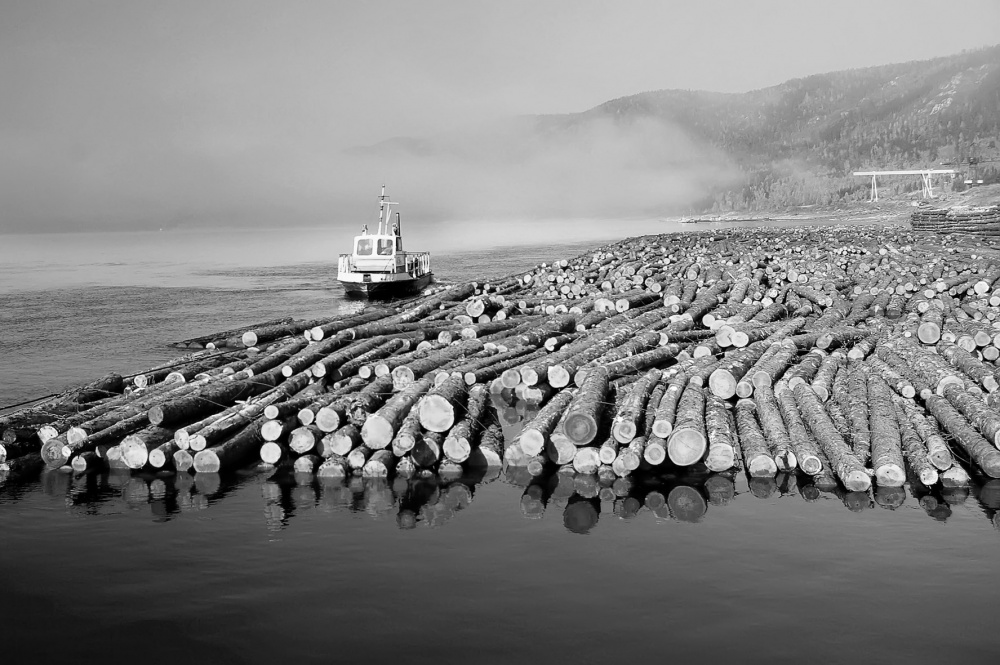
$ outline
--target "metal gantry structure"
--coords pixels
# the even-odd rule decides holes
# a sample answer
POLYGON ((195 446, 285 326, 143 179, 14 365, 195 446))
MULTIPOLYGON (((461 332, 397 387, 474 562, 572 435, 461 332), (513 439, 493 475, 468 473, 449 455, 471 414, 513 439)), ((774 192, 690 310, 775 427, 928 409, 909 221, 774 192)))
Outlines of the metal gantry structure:
POLYGON ((899 170, 865 171, 853 172, 853 175, 860 176, 871 177, 871 189, 870 202, 878 201, 878 192, 877 177, 882 176, 909 175, 917 175, 921 177, 922 181, 922 194, 923 198, 933 198, 932 179, 934 175, 954 174, 957 172, 952 169, 924 169, 920 170, 899 170))

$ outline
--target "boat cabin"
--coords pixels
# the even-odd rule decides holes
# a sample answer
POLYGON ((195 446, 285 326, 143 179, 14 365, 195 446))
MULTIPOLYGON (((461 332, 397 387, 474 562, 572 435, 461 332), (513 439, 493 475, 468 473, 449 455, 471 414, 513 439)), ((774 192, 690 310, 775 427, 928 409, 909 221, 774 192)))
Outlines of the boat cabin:
POLYGON ((394 232, 399 228, 394 226, 389 234, 368 234, 366 230, 362 235, 355 236, 352 255, 352 262, 355 270, 361 271, 388 272, 405 272, 406 256, 403 251, 402 238, 394 232))

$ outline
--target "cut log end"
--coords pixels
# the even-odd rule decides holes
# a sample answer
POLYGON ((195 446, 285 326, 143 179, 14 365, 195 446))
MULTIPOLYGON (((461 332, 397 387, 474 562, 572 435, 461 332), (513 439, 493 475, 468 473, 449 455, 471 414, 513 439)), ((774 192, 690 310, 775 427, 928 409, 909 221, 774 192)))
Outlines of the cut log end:
POLYGON ((455 413, 454 406, 445 398, 439 395, 426 395, 420 404, 419 418, 422 426, 429 431, 441 433, 446 432, 452 427, 455 421, 455 413))
POLYGON ((749 461, 748 468, 750 475, 755 478, 773 477, 777 472, 777 466, 771 457, 764 455, 759 455, 749 461))
POLYGON ((797 467, 797 459, 795 455, 792 451, 788 450, 774 455, 774 459, 776 466, 779 471, 788 472, 794 471, 797 467))
POLYGON ((723 399, 729 399, 737 394, 737 381, 729 371, 724 369, 716 369, 709 377, 709 388, 713 394, 723 399))
POLYGON ((545 450, 546 438, 541 432, 534 429, 523 429, 518 439, 520 449, 526 456, 533 456, 541 454, 545 450))
POLYGON ((635 423, 630 421, 616 421, 612 427, 612 433, 614 437, 619 443, 626 444, 630 443, 637 436, 637 427, 635 423))
POLYGON ((654 422, 651 429, 653 435, 665 439, 670 436, 673 429, 673 424, 667 420, 660 419, 655 421, 654 422))
POLYGON ((164 420, 164 413, 163 408, 159 405, 155 405, 150 408, 147 415, 149 422, 153 425, 161 425, 164 420))
POLYGON ((931 487, 937 484, 939 480, 939 474, 936 469, 927 467, 921 470, 919 477, 922 484, 927 487, 931 487))
POLYGON ((814 455, 805 454, 798 461, 798 466, 808 475, 814 476, 820 473, 823 469, 822 461, 814 455))
POLYGON ((373 414, 366 419, 361 431, 362 438, 365 444, 374 450, 384 449, 389 446, 395 434, 393 426, 387 419, 382 416, 377 414, 373 414))
POLYGON ((554 365, 548 369, 548 381, 551 386, 555 388, 561 388, 570 384, 572 377, 568 371, 559 365, 554 365))
POLYGON ((174 468, 179 472, 187 472, 192 468, 194 459, 188 450, 177 450, 173 455, 174 468))
POLYGON ((207 473, 218 473, 221 469, 221 462, 215 451, 211 449, 207 449, 198 452, 194 457, 194 468, 196 472, 200 474, 207 473))
POLYGON ((275 465, 281 460, 283 453, 283 448, 276 442, 270 441, 263 444, 260 451, 260 455, 261 461, 267 464, 275 465))
POLYGON ((648 443, 643 452, 643 459, 649 464, 653 466, 657 466, 663 463, 667 457, 667 452, 665 446, 661 443, 651 442, 648 443))
POLYGON ((48 468, 56 468, 65 464, 68 460, 71 452, 64 442, 58 438, 52 438, 43 443, 41 450, 41 457, 48 468))
POLYGON ((871 479, 868 474, 860 470, 848 471, 841 479, 844 486, 849 492, 867 492, 871 487, 871 479))
POLYGON ((941 338, 941 331, 939 325, 933 322, 923 322, 918 326, 917 335, 918 339, 923 343, 929 345, 936 344, 941 338))
POLYGON ((508 369, 503 372, 500 377, 501 384, 506 388, 512 389, 521 383, 521 373, 516 369, 508 369))
POLYGON ((597 434, 598 426, 596 421, 590 414, 582 413, 571 413, 566 418, 563 424, 564 431, 568 438, 575 444, 580 446, 589 444, 594 440, 597 434))
POLYGON ((167 456, 164 450, 159 448, 152 450, 149 454, 148 461, 150 465, 155 468, 160 469, 164 467, 167 460, 167 456))
POLYGON ((668 454, 671 462, 679 466, 690 466, 698 462, 704 457, 707 447, 706 437, 698 430, 685 428, 676 430, 670 434, 668 445, 668 454))

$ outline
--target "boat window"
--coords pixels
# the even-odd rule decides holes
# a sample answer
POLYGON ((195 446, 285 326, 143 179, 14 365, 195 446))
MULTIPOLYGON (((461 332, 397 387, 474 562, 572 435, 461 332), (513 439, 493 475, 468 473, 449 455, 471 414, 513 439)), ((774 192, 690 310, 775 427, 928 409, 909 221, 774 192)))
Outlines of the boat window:
POLYGON ((357 243, 356 255, 372 255, 372 239, 359 239, 357 243))
POLYGON ((393 243, 392 239, 378 239, 378 254, 384 256, 393 255, 393 243))

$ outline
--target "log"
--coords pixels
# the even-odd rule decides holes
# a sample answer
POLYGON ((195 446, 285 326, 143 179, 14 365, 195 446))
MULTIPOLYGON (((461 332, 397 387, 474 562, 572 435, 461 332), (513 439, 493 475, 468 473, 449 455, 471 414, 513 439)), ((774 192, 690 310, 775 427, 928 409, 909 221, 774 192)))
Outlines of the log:
POLYGON ((740 380, 759 359, 768 348, 768 344, 764 342, 757 342, 747 346, 725 358, 709 377, 709 387, 712 394, 724 399, 728 399, 736 395, 737 385, 740 380))
POLYGON ((302 426, 294 429, 288 434, 288 447, 295 453, 301 455, 309 453, 317 448, 317 443, 324 438, 325 433, 313 426, 302 426))
POLYGON ((458 463, 464 463, 469 457, 479 441, 479 435, 487 424, 489 390, 484 384, 476 384, 469 389, 466 415, 452 427, 443 441, 443 452, 448 460, 458 463))
POLYGON ((706 457, 706 465, 710 471, 717 472, 725 471, 733 467, 736 462, 736 430, 725 401, 716 395, 712 394, 706 397, 705 408, 706 433, 708 438, 708 451, 706 457))
MULTIPOLYGON (((814 476, 822 472, 823 468, 819 450, 803 421, 794 398, 789 388, 789 383, 782 380, 775 384, 775 395, 780 413, 788 432, 791 448, 799 468, 809 475, 814 476)), ((804 379, 800 383, 805 384, 804 379)))
POLYGON ((976 399, 961 387, 955 384, 945 386, 944 396, 969 422, 978 431, 991 443, 1000 447, 1000 414, 985 403, 976 399))
POLYGON ((837 374, 845 364, 846 358, 841 352, 835 351, 824 358, 811 384, 811 388, 821 401, 826 402, 830 397, 833 383, 837 374))
POLYGON ((391 442, 391 447, 394 454, 400 457, 408 453, 414 446, 421 432, 421 427, 419 417, 419 407, 420 397, 404 418, 391 442))
POLYGON ((841 436, 828 416, 815 392, 804 384, 800 384, 791 389, 803 420, 806 424, 830 462, 833 470, 848 491, 855 492, 864 492, 871 488, 871 481, 862 464, 841 436))
POLYGON ((447 432, 455 422, 457 414, 461 412, 468 394, 468 387, 462 376, 450 376, 445 382, 429 391, 420 402, 419 411, 419 417, 422 427, 428 431, 440 433, 447 432))
POLYGON ((794 471, 798 465, 798 460, 792 446, 792 441, 781 415, 775 395, 770 385, 762 384, 755 391, 755 400, 757 407, 757 413, 766 439, 770 447, 770 451, 779 472, 787 472, 794 471))
POLYGON ((938 471, 929 459, 927 448, 922 442, 916 430, 905 411, 903 406, 897 401, 893 404, 899 430, 902 450, 905 455, 906 465, 920 481, 923 485, 930 487, 937 484, 939 477, 938 471))
POLYGON ((181 449, 174 439, 163 443, 149 451, 148 460, 148 465, 154 469, 163 470, 170 470, 174 468, 174 453, 181 449))
POLYGON ((479 446, 473 449, 466 463, 469 468, 499 468, 503 466, 504 448, 504 438, 502 429, 499 423, 491 422, 481 434, 479 446))
POLYGON ((411 384, 391 398, 375 413, 369 416, 365 421, 361 431, 362 438, 365 444, 374 450, 380 450, 389 446, 406 417, 416 402, 426 393, 430 390, 432 380, 425 378, 411 384))
POLYGON ((609 385, 609 375, 603 371, 595 371, 590 374, 568 406, 562 420, 563 430, 568 438, 577 446, 583 446, 592 443, 596 437, 598 432, 599 421, 604 411, 608 399, 609 385))
POLYGON ((690 376, 682 369, 667 380, 666 387, 653 415, 653 423, 650 430, 653 435, 662 438, 668 437, 672 432, 677 413, 677 408, 690 376))
POLYGON ((936 422, 929 418, 913 404, 903 401, 902 405, 905 412, 927 451, 929 461, 940 471, 944 471, 954 466, 954 460, 950 449, 938 430, 936 422))
POLYGON ((259 394, 273 387, 278 383, 277 374, 272 372, 239 381, 211 382, 189 395, 152 406, 147 413, 150 424, 164 427, 168 427, 192 421, 225 408, 238 400, 244 400, 259 394))
POLYGON ((921 397, 927 409, 956 442, 980 468, 984 473, 993 478, 1000 478, 1000 451, 984 439, 949 402, 946 398, 933 394, 930 390, 926 390, 921 393, 921 397))
POLYGON ((705 428, 705 400, 702 377, 695 376, 690 379, 681 396, 677 409, 677 417, 669 436, 667 452, 671 462, 678 466, 690 466, 702 460, 707 450, 707 436, 705 428))
POLYGON ((852 443, 852 448, 855 455, 862 464, 867 464, 871 456, 872 441, 869 418, 869 406, 868 381, 865 371, 859 365, 848 369, 847 380, 847 401, 848 407, 846 413, 851 427, 852 443))
POLYGON ((328 458, 334 455, 344 457, 364 442, 360 430, 352 423, 348 423, 332 433, 325 434, 316 445, 316 451, 321 457, 328 458))
POLYGON ((221 473, 237 469, 251 461, 264 442, 260 435, 260 422, 256 421, 248 425, 219 445, 198 452, 194 457, 194 470, 199 474, 221 473))
POLYGON ((390 450, 376 450, 362 467, 362 477, 371 478, 386 478, 392 474, 396 465, 396 458, 390 450))
POLYGON ((125 437, 119 446, 121 453, 121 458, 129 469, 138 470, 146 466, 150 451, 164 443, 173 441, 173 431, 168 429, 155 426, 152 426, 125 437))
POLYGON ((440 434, 429 430, 419 437, 410 453, 412 460, 418 467, 425 468, 430 468, 436 465, 439 461, 441 457, 441 445, 443 440, 440 434))
POLYGON ((643 422, 649 397, 663 375, 659 369, 651 369, 645 373, 643 377, 632 386, 622 404, 621 408, 617 409, 611 426, 612 436, 621 443, 628 443, 640 433, 640 426, 643 422))
POLYGON ((869 376, 867 381, 872 447, 872 467, 875 472, 876 482, 881 487, 901 487, 905 480, 905 474, 900 433, 891 390, 884 380, 875 376, 869 376))

